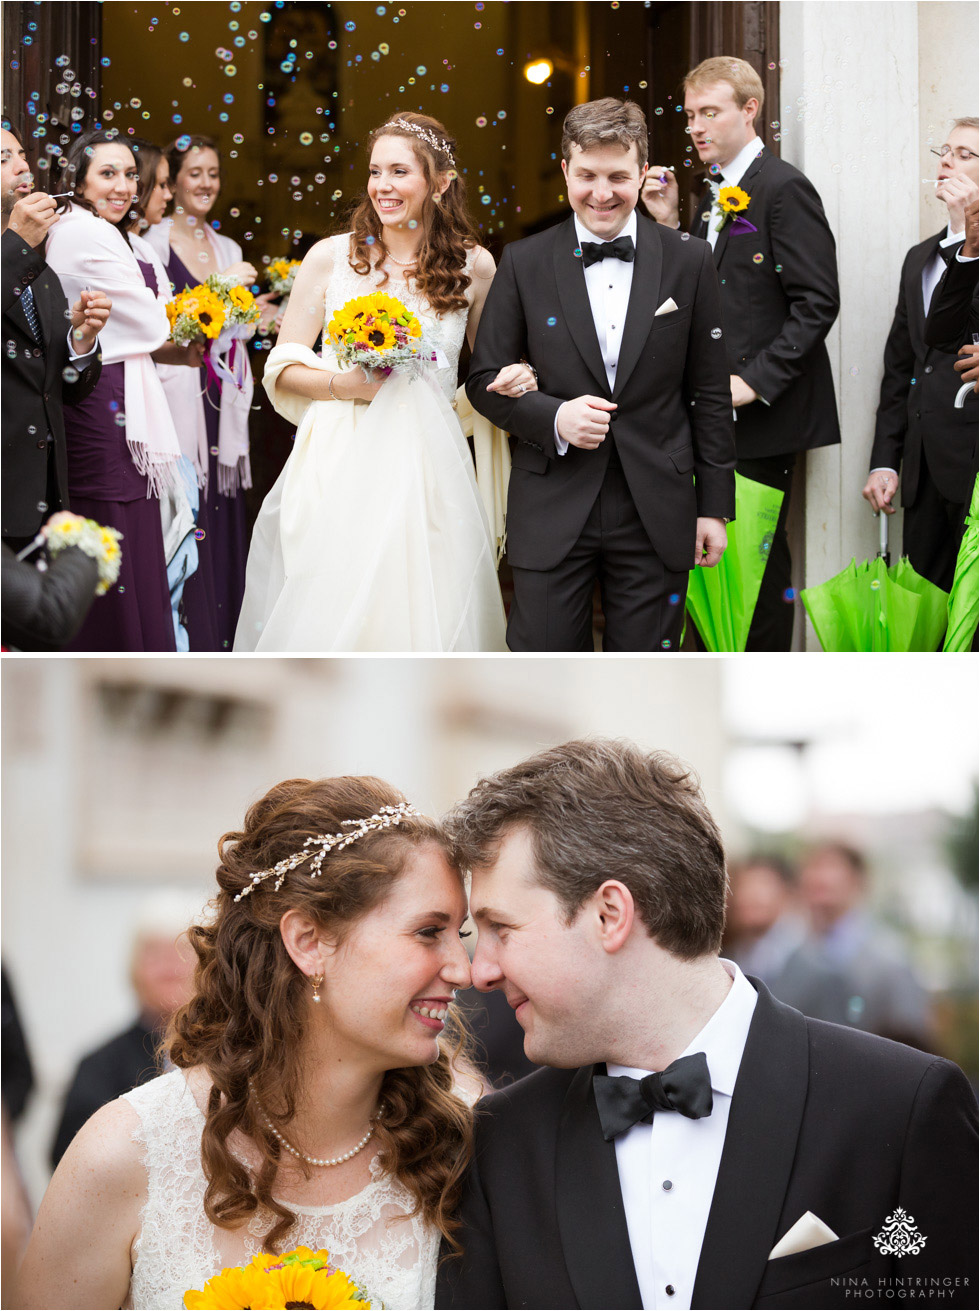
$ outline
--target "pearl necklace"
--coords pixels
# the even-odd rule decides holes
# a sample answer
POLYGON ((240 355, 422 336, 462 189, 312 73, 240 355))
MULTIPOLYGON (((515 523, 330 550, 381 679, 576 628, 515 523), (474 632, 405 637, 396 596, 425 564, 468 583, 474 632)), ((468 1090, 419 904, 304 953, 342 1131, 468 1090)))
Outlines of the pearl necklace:
POLYGON ((403 261, 396 259, 389 251, 386 255, 386 259, 390 260, 394 263, 402 267, 408 267, 417 264, 417 256, 409 261, 403 261))
MULTIPOLYGON (((318 1167, 327 1167, 339 1165, 351 1159, 365 1147, 374 1134, 375 1126, 373 1121, 368 1131, 355 1147, 346 1153, 334 1158, 319 1159, 308 1156, 290 1144, 270 1120, 254 1091, 253 1083, 249 1079, 249 1088, 259 1110, 260 1116, 267 1128, 286 1150, 294 1156, 308 1164, 318 1167)), ((381 1106, 375 1119, 381 1115, 381 1106)))

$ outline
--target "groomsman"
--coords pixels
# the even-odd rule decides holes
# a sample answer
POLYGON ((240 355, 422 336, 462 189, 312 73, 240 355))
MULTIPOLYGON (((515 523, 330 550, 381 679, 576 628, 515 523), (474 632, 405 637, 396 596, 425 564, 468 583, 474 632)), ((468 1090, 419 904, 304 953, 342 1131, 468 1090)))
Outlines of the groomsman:
MULTIPOLYGON (((908 250, 902 269, 897 308, 885 346, 884 367, 869 476, 862 493, 875 511, 893 514, 901 467, 901 488, 904 511, 903 552, 919 574, 949 591, 978 466, 977 403, 973 394, 959 411, 953 405, 962 380, 956 370, 956 352, 931 346, 926 321, 949 265, 968 261, 960 248, 965 236, 967 208, 978 196, 978 119, 958 118, 944 143, 934 152, 939 156, 937 198, 945 204, 948 218, 944 229, 908 250)), ((972 270, 956 268, 953 278, 970 277, 972 270)))
POLYGON ((592 597, 599 581, 605 620, 604 649, 616 651, 676 651, 682 634, 688 573, 695 565, 715 565, 727 545, 725 523, 734 517, 734 452, 718 284, 707 244, 636 219, 635 209, 647 167, 647 125, 641 110, 634 103, 608 98, 575 107, 562 127, 562 170, 572 213, 562 224, 506 247, 483 310, 466 387, 472 406, 517 438, 508 497, 508 555, 515 586, 506 640, 513 651, 592 651, 592 597), (513 399, 492 389, 500 366, 524 358, 538 371, 538 389, 513 399))
MULTIPOLYGON (((841 441, 835 396, 825 339, 840 310, 835 243, 818 192, 800 171, 771 153, 755 130, 763 106, 764 88, 754 69, 744 60, 724 56, 703 61, 683 81, 688 131, 701 162, 709 166, 702 197, 690 231, 711 243, 720 280, 735 429, 738 473, 785 493, 748 639, 747 650, 790 650, 794 619, 790 553, 786 529, 791 484, 798 453, 841 441), (748 206, 735 216, 723 213, 715 193, 736 186, 748 195, 748 206)), ((650 216, 672 228, 679 225, 678 185, 669 169, 653 165, 642 198, 650 216)))
POLYGON ((460 867, 472 871, 471 912, 480 932, 471 970, 477 988, 502 991, 523 1031, 526 1055, 547 1067, 482 1101, 455 1235, 462 1253, 439 1266, 437 1308, 823 1308, 908 1303, 977 1307, 977 1102, 964 1072, 949 1061, 840 1025, 806 1018, 718 955, 725 918, 725 855, 719 831, 687 766, 669 755, 596 739, 559 745, 480 782, 448 819, 460 867))

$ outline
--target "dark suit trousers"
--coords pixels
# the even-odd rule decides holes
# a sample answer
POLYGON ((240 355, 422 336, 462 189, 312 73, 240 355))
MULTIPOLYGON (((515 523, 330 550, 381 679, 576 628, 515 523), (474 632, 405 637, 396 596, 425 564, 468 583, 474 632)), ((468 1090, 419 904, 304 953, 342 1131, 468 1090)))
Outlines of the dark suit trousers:
POLYGON ((949 501, 934 484, 928 465, 926 451, 922 448, 919 481, 914 502, 904 510, 903 550, 916 572, 944 590, 949 591, 952 584, 957 556, 964 531, 969 499, 958 502, 949 501))
POLYGON ((583 531, 571 552, 554 569, 539 571, 513 567, 514 595, 507 628, 508 648, 516 652, 594 650, 592 630, 594 584, 599 581, 605 625, 603 644, 604 651, 643 652, 678 650, 682 631, 688 574, 668 571, 652 545, 641 522, 614 446, 607 471, 583 531))
POLYGON ((784 496, 747 641, 746 651, 790 651, 794 622, 794 608, 791 591, 791 562, 786 525, 789 508, 789 494, 795 468, 796 452, 783 455, 737 460, 736 471, 746 478, 783 491, 784 496))

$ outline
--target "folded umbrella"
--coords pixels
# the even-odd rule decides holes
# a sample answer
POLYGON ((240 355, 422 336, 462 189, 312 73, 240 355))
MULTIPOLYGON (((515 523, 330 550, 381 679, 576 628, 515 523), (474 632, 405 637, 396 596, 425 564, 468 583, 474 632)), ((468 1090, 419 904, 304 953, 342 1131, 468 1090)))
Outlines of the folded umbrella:
POLYGON ((743 477, 736 472, 736 517, 728 526, 728 545, 719 563, 711 568, 697 567, 691 571, 687 596, 687 610, 707 649, 713 652, 744 651, 783 498, 783 492, 743 477))
POLYGON ((971 502, 966 521, 966 528, 958 553, 953 582, 949 596, 947 633, 943 651, 966 651, 971 649, 978 622, 980 579, 978 568, 980 549, 978 545, 978 485, 976 477, 971 502))

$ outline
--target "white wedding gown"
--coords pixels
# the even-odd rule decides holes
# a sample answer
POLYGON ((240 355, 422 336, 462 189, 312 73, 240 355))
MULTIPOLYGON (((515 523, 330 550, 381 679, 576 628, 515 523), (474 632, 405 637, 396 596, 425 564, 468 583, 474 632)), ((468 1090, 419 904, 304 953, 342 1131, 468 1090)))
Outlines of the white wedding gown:
MULTIPOLYGON (((275 347, 266 361, 265 384, 276 409, 298 426, 293 449, 256 522, 248 558, 245 596, 234 643, 235 651, 458 651, 504 651, 505 621, 489 527, 475 479, 472 456, 452 407, 467 315, 463 310, 437 316, 404 280, 390 279, 382 290, 403 300, 420 318, 425 338, 442 351, 444 367, 429 366, 423 379, 391 374, 372 401, 308 401, 275 390, 275 377, 291 362, 335 372, 340 366, 327 342, 319 357, 305 347, 287 343, 275 347)), ((349 235, 330 238, 330 266, 324 291, 325 323, 345 302, 378 289, 379 277, 357 275, 348 264, 349 235)))
MULTIPOLYGON (((173 1070, 124 1095, 141 1120, 133 1139, 142 1149, 147 1173, 147 1197, 133 1249, 133 1271, 127 1308, 182 1308, 185 1291, 203 1288, 205 1281, 230 1266, 243 1265, 262 1250, 261 1236, 270 1229, 270 1215, 259 1213, 242 1230, 224 1230, 212 1225, 203 1211, 206 1181, 201 1164, 201 1136, 205 1121, 181 1070, 173 1070)), ((329 1251, 331 1264, 343 1270, 370 1295, 373 1305, 399 1309, 434 1307, 439 1232, 417 1216, 409 1216, 414 1201, 401 1183, 382 1172, 375 1158, 371 1163, 372 1180, 360 1193, 334 1206, 314 1207, 287 1204, 299 1219, 288 1239, 290 1249, 300 1245, 329 1251)))

